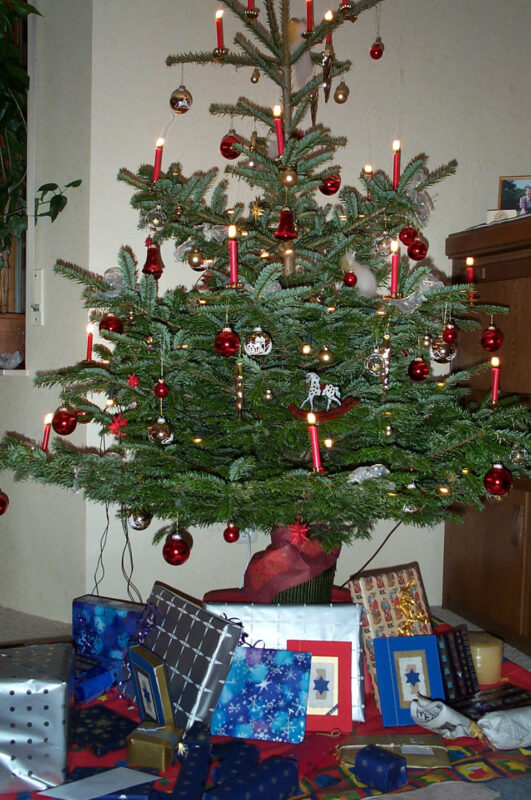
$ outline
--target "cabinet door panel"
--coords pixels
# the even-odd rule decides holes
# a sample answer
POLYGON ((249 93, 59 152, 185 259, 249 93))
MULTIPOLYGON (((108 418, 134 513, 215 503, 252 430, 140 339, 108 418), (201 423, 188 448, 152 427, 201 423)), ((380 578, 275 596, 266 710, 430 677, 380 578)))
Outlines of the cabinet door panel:
MULTIPOLYGON (((449 608, 472 611, 470 618, 473 622, 473 610, 477 610, 483 618, 491 619, 508 630, 526 636, 528 599, 525 595, 526 549, 526 539, 529 535, 527 510, 529 497, 527 492, 513 488, 509 494, 500 500, 489 501, 484 511, 466 509, 463 524, 446 523, 445 535, 444 578, 444 604, 449 608)), ((482 619, 478 624, 485 624, 482 619)))

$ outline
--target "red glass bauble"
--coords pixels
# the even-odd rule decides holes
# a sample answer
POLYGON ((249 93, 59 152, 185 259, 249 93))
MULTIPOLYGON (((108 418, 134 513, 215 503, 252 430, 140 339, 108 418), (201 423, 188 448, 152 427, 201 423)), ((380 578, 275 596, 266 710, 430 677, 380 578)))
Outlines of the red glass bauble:
POLYGON ((408 374, 411 379, 416 382, 419 382, 425 379, 429 374, 429 366, 426 362, 422 357, 416 357, 409 365, 408 370, 408 374))
POLYGON ((9 505, 9 499, 7 495, 2 491, 0 489, 0 515, 2 515, 6 512, 9 505))
POLYGON ((86 411, 82 410, 76 410, 75 412, 78 423, 83 424, 87 424, 92 420, 93 416, 92 414, 86 411))
POLYGON ((229 160, 233 160, 239 157, 241 154, 239 150, 235 150, 233 146, 235 143, 239 144, 240 142, 239 138, 235 135, 234 131, 230 131, 227 135, 224 136, 221 142, 220 147, 220 152, 223 157, 229 160))
POLYGON ((119 318, 112 314, 108 314, 101 319, 99 323, 99 331, 106 330, 115 333, 121 334, 123 331, 123 323, 119 318))
POLYGON ((343 274, 343 284, 349 287, 354 287, 358 281, 357 276, 353 271, 348 271, 343 274))
POLYGON ((384 51, 384 45, 380 37, 378 36, 371 46, 370 50, 370 54, 371 58, 375 60, 379 60, 382 56, 384 51))
POLYGON ((160 278, 163 272, 164 266, 161 257, 159 245, 152 244, 148 246, 147 252, 146 261, 142 270, 142 274, 151 275, 156 281, 160 278))
POLYGON ((237 542, 240 536, 240 532, 238 528, 231 522, 229 522, 228 525, 223 532, 223 537, 225 541, 229 543, 233 543, 237 542))
POLYGON ((455 344, 458 340, 458 333, 457 329, 453 323, 448 323, 444 329, 441 334, 442 338, 445 342, 455 344))
POLYGON ((62 407, 55 411, 52 420, 52 428, 57 434, 64 435, 69 435, 75 430, 78 420, 76 413, 70 409, 62 407))
POLYGON ((408 246, 407 251, 408 255, 412 260, 419 261, 423 259, 427 255, 428 249, 428 245, 422 240, 415 240, 408 246))
POLYGON ((504 338, 503 333, 492 324, 483 331, 481 338, 481 345, 486 351, 491 352, 497 351, 503 343, 504 338))
POLYGON ((400 240, 405 246, 409 246, 411 244, 417 239, 418 235, 418 231, 414 227, 410 226, 405 226, 398 234, 400 240))
POLYGON ((293 215, 291 209, 287 206, 283 208, 280 214, 279 223, 277 228, 274 233, 274 237, 282 241, 288 241, 297 238, 297 232, 294 224, 293 215))
POLYGON ((240 346, 240 340, 237 334, 228 326, 226 326, 217 335, 214 342, 214 350, 220 355, 228 357, 237 353, 240 346))
POLYGON ((319 189, 324 195, 329 196, 334 195, 340 189, 341 183, 341 177, 337 174, 333 174, 326 177, 323 181, 319 187, 319 189))
POLYGON ((190 547, 188 544, 179 533, 171 533, 166 538, 163 548, 163 557, 167 563, 175 566, 184 564, 190 556, 190 547))
POLYGON ((511 473, 498 462, 485 474, 483 482, 486 489, 490 494, 497 496, 501 496, 508 493, 512 485, 512 478, 511 473))
POLYGON ((154 394, 159 398, 165 398, 169 393, 170 389, 167 383, 163 379, 159 379, 155 385, 154 390, 154 394))

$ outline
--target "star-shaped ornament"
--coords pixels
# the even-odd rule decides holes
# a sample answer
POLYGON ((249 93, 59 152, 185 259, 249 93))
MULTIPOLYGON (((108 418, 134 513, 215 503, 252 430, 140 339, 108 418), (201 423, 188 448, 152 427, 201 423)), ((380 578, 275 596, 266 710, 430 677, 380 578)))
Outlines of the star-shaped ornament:
POLYGON ((309 529, 307 524, 301 521, 300 516, 298 516, 296 520, 288 526, 290 534, 290 543, 300 548, 304 543, 309 541, 309 537, 306 535, 309 529))
POLYGON ((108 428, 111 433, 119 437, 126 435, 121 429, 127 427, 128 421, 125 416, 124 417, 120 411, 119 413, 115 415, 112 421, 109 425, 108 428))
POLYGON ((263 214, 264 209, 263 208, 258 201, 254 201, 251 205, 250 210, 251 216, 257 221, 263 214))

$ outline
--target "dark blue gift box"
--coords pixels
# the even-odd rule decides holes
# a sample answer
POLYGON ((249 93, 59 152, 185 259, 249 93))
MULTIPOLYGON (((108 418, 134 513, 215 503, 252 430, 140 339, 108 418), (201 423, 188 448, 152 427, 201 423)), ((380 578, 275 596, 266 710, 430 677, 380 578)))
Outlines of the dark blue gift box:
POLYGON ((285 800, 299 793, 298 767, 296 761, 278 756, 272 756, 261 763, 241 773, 240 777, 227 780, 210 790, 207 795, 209 800, 243 800, 248 797, 250 791, 252 797, 268 798, 266 800, 285 800))
POLYGON ((123 665, 123 660, 103 658, 77 653, 75 660, 75 693, 76 701, 80 703, 89 703, 111 688, 120 675, 123 665))
POLYGON ((260 756, 259 748, 254 745, 241 741, 235 741, 227 752, 220 757, 221 763, 213 769, 212 777, 214 784, 220 784, 238 777, 248 770, 252 768, 259 762, 260 756))
POLYGON ((212 759, 209 749, 202 746, 192 746, 186 753, 182 761, 180 770, 171 795, 172 800, 202 800, 212 759))
POLYGON ((393 791, 407 783, 406 761, 403 757, 376 745, 368 745, 358 752, 355 759, 354 772, 356 779, 370 787, 383 792, 393 791))

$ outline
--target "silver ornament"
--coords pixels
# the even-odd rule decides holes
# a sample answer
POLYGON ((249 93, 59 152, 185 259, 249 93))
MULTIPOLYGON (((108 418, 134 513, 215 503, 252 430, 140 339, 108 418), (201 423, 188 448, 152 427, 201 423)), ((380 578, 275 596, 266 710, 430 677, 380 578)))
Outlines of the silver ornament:
POLYGON ((366 371, 375 376, 380 377, 382 384, 382 388, 384 392, 388 389, 389 385, 390 357, 391 356, 390 337, 385 334, 384 341, 381 345, 376 345, 374 350, 365 360, 364 364, 366 371))
POLYGON ((391 251, 392 238, 387 231, 383 231, 385 232, 374 241, 374 247, 376 251, 379 255, 386 256, 390 255, 391 251))
POLYGON ((245 353, 250 356, 259 356, 268 355, 272 349, 272 339, 267 333, 262 330, 260 326, 256 326, 251 334, 246 339, 244 346, 245 353))
POLYGON ((151 523, 153 516, 147 509, 136 509, 130 513, 127 520, 130 528, 138 531, 145 530, 151 523))
POLYGON ((509 456, 509 460, 511 465, 519 467, 525 467, 528 461, 529 455, 526 449, 522 446, 518 445, 514 445, 511 450, 509 456))
POLYGON ((173 91, 170 97, 170 106, 174 113, 181 114, 188 112, 193 102, 192 96, 188 89, 183 84, 173 91))
POLYGON ((148 428, 148 439, 153 442, 157 442, 162 446, 167 446, 173 442, 173 430, 163 417, 159 417, 156 422, 149 425, 148 428))
POLYGON ((457 349, 454 344, 445 341, 439 336, 434 338, 433 338, 430 350, 431 357, 438 363, 448 363, 454 359, 457 353, 457 349))
POLYGON ((361 466, 353 470, 349 475, 347 479, 348 483, 355 483, 362 484, 365 480, 383 477, 390 474, 390 470, 382 464, 375 464, 371 466, 361 466))
POLYGON ((166 214, 159 205, 158 205, 146 212, 144 219, 145 225, 150 228, 154 230, 161 228, 166 224, 167 220, 167 216, 166 214))

